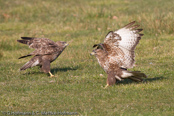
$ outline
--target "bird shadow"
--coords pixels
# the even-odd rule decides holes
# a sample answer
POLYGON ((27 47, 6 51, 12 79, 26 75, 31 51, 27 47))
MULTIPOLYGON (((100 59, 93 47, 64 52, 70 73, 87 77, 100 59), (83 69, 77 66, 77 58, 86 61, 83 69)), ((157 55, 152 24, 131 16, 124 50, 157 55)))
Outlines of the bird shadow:
MULTIPOLYGON (((52 68, 50 71, 54 74, 58 72, 66 72, 72 70, 76 70, 79 68, 77 67, 67 67, 59 68, 55 67, 57 68, 52 68)), ((27 75, 38 74, 42 74, 45 72, 39 71, 30 71, 26 72, 22 75, 27 75)), ((40 69, 39 68, 39 70, 40 70, 40 69)), ((48 73, 48 75, 49 75, 49 74, 48 73)))
POLYGON ((76 70, 78 69, 78 66, 74 67, 67 67, 59 68, 55 67, 57 68, 53 68, 52 67, 51 72, 57 73, 55 72, 64 72, 76 70))
POLYGON ((42 74, 44 72, 38 71, 28 71, 24 73, 23 74, 23 75, 27 75, 38 74, 42 74))
POLYGON ((159 77, 150 78, 146 78, 141 82, 136 82, 129 79, 126 79, 122 81, 117 81, 116 85, 117 84, 125 84, 138 83, 146 83, 155 81, 167 79, 165 77, 161 76, 159 77))
POLYGON ((147 82, 151 82, 155 81, 162 80, 166 79, 166 77, 160 76, 161 77, 148 78, 147 78, 143 81, 147 82))

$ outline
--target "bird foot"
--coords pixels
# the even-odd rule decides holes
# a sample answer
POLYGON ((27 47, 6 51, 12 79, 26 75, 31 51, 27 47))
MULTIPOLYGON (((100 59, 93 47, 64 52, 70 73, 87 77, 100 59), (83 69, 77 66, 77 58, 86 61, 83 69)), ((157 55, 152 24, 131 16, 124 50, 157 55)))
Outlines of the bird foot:
POLYGON ((54 75, 50 75, 50 78, 54 77, 54 75))
POLYGON ((109 85, 108 84, 104 87, 102 88, 106 89, 109 85))
POLYGON ((49 71, 50 77, 51 78, 55 76, 50 72, 49 71))

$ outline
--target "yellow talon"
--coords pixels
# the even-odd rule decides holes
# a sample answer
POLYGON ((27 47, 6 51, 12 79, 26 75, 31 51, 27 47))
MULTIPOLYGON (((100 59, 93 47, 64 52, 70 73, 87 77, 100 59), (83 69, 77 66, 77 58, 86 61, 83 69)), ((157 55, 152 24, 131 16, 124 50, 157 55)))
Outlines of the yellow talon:
POLYGON ((51 78, 55 76, 50 72, 49 71, 50 77, 51 78))
POLYGON ((110 85, 108 84, 103 88, 105 89, 110 85))

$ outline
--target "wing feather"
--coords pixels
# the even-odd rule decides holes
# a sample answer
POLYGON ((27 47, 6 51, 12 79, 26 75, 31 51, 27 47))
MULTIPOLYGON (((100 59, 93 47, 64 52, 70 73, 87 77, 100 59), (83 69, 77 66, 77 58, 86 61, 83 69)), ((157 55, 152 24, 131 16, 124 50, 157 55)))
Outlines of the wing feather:
POLYGON ((113 53, 112 51, 111 56, 112 62, 117 62, 117 65, 118 63, 120 67, 125 68, 131 68, 133 67, 135 62, 134 57, 135 57, 134 52, 135 49, 141 38, 142 35, 143 37, 143 34, 138 34, 144 29, 135 29, 140 26, 138 25, 134 25, 135 23, 135 21, 133 21, 122 28, 113 32, 114 31, 109 32, 104 40, 104 44, 108 44, 112 49, 113 53))
POLYGON ((22 40, 17 40, 18 42, 29 45, 29 48, 33 48, 36 50, 31 53, 26 56, 33 55, 46 55, 46 54, 48 55, 58 51, 60 51, 60 49, 58 45, 53 41, 49 39, 45 38, 40 38, 26 37, 22 37, 21 36, 22 40))
POLYGON ((130 23, 126 26, 116 31, 114 31, 114 33, 119 35, 121 38, 121 40, 116 43, 118 46, 121 46, 131 51, 133 51, 141 38, 141 36, 142 36, 144 35, 138 33, 140 32, 144 29, 135 29, 140 26, 138 25, 133 26, 133 24, 136 22, 134 21, 130 23))

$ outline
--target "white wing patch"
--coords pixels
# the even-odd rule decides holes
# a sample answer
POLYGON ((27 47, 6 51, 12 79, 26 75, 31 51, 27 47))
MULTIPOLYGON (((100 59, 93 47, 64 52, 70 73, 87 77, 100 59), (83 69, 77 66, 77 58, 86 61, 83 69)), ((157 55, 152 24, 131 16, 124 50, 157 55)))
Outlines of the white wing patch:
POLYGON ((39 60, 37 60, 30 66, 32 67, 37 66, 39 64, 39 60))
POLYGON ((129 29, 125 28, 121 28, 123 29, 118 29, 120 30, 113 32, 115 33, 119 35, 120 35, 121 39, 122 40, 118 42, 118 45, 124 47, 126 49, 131 51, 135 49, 136 44, 138 44, 138 42, 140 38, 139 39, 140 35, 134 30, 129 29))
POLYGON ((144 29, 135 29, 140 26, 138 25, 134 25, 135 23, 135 21, 133 21, 122 28, 116 31, 111 31, 109 32, 104 40, 104 45, 105 43, 108 47, 109 46, 107 50, 108 50, 110 61, 112 63, 117 63, 119 67, 126 68, 126 69, 131 68, 133 67, 135 62, 134 58, 135 56, 134 52, 135 48, 139 42, 139 41, 143 35, 144 34, 138 34, 144 29))
MULTIPOLYGON (((139 41, 141 38, 142 34, 137 33, 143 30, 141 29, 134 29, 140 26, 138 25, 133 26, 133 24, 136 22, 132 22, 130 23, 124 27, 116 31, 114 31, 114 35, 115 33, 116 35, 117 36, 111 39, 117 39, 116 43, 115 41, 114 44, 115 46, 121 49, 124 54, 123 56, 122 54, 122 58, 121 56, 123 63, 122 61, 122 65, 120 65, 120 67, 125 68, 131 68, 133 67, 135 62, 134 57, 135 57, 134 52, 134 50, 136 46, 139 42, 139 41), (118 39, 119 38, 121 39, 118 39)), ((121 62, 120 58, 118 61, 120 60, 121 62)), ((119 56, 119 53, 118 54, 119 56)))
POLYGON ((123 61, 122 65, 119 66, 123 68, 129 68, 127 67, 132 68, 133 68, 135 62, 134 57, 135 57, 134 52, 135 51, 130 51, 120 46, 121 50, 124 52, 124 56, 122 58, 122 63, 123 61))

